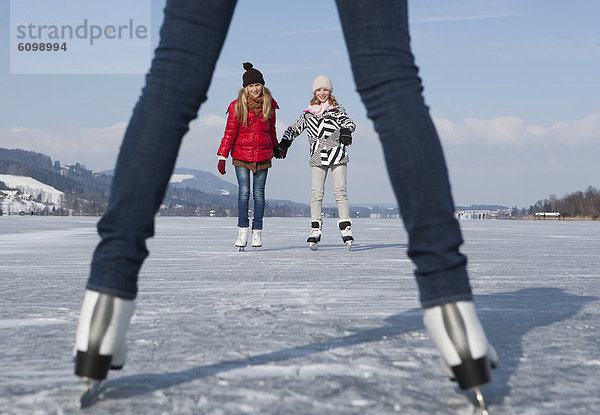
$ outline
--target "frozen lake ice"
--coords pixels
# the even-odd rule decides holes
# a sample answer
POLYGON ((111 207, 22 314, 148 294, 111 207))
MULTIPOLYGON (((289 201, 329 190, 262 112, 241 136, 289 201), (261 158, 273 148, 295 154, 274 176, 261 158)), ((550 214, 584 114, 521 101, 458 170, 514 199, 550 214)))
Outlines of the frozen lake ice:
MULTIPOLYGON (((472 394, 462 392, 444 377, 435 349, 423 326, 411 264, 406 255, 406 236, 400 219, 358 219, 354 221, 355 248, 349 253, 342 244, 333 219, 325 219, 323 241, 316 253, 306 247, 309 218, 266 218, 262 249, 238 253, 233 245, 237 235, 235 218, 158 218, 156 236, 148 242, 151 253, 142 270, 136 311, 128 334, 129 356, 124 370, 110 373, 98 403, 82 411, 77 404, 85 384, 73 374, 72 347, 91 256, 98 239, 94 229, 98 218, 30 217, 2 216, 0 222, 0 414, 338 414, 473 414, 472 394)), ((461 222, 475 300, 483 326, 500 357, 493 381, 483 388, 490 414, 591 414, 600 412, 600 222, 479 220, 461 222)))

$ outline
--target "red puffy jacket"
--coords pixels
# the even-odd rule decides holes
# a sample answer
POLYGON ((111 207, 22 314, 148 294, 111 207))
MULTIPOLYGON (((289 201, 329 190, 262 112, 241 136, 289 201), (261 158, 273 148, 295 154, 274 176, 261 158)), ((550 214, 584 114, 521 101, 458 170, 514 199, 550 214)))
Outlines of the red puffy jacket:
POLYGON ((218 155, 226 157, 231 153, 233 158, 248 162, 257 162, 270 160, 273 156, 273 149, 278 144, 275 124, 276 124, 275 110, 279 108, 275 100, 272 99, 273 116, 267 120, 263 120, 262 113, 257 116, 253 111, 249 111, 246 127, 240 125, 235 114, 235 105, 237 100, 230 103, 228 110, 228 117, 224 135, 217 153, 218 155))

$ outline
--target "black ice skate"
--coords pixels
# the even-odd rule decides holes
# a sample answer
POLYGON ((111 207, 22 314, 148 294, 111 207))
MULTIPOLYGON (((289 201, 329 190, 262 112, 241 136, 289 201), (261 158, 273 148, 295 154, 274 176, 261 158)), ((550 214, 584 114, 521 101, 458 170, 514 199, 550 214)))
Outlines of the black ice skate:
POLYGON ((322 227, 322 220, 311 221, 311 231, 307 240, 310 250, 317 250, 317 244, 321 241, 322 227))
POLYGON ((86 407, 86 402, 92 393, 107 376, 109 369, 117 370, 122 368, 125 362, 126 353, 125 336, 134 308, 134 301, 120 298, 110 295, 87 290, 84 299, 76 336, 75 355, 75 374, 86 380, 88 388, 81 398, 81 405, 86 407))
POLYGON ((354 240, 351 230, 351 221, 348 219, 338 220, 338 226, 340 230, 342 239, 343 241, 346 245, 348 250, 351 250, 351 247, 354 240))
POLYGON ((488 342, 482 327, 477 316, 473 302, 469 301, 461 301, 424 309, 424 323, 441 354, 443 368, 452 381, 456 381, 461 389, 471 389, 475 391, 477 401, 483 414, 487 414, 484 401, 479 387, 491 380, 491 370, 497 366, 497 356, 495 350, 488 342))

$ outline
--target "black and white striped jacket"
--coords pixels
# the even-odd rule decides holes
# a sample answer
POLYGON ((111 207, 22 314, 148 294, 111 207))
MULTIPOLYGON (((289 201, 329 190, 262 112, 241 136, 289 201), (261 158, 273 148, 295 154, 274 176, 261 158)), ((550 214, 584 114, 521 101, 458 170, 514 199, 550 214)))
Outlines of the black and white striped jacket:
POLYGON ((295 122, 285 130, 282 139, 287 140, 291 142, 305 130, 307 131, 310 149, 309 165, 312 167, 323 166, 328 166, 347 163, 349 159, 346 146, 339 142, 340 128, 348 128, 352 133, 356 127, 354 122, 348 117, 342 105, 327 110, 318 118, 306 109, 295 122))

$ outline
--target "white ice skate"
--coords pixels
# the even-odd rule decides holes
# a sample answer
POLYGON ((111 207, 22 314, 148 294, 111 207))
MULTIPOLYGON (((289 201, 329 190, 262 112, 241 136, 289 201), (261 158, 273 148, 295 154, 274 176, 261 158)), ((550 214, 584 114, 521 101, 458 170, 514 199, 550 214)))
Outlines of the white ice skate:
POLYGON ((252 232, 251 243, 255 250, 259 250, 257 249, 262 246, 261 230, 257 229, 253 229, 252 232))
POLYGON ((311 231, 307 240, 310 250, 317 250, 318 244, 321 240, 322 228, 322 220, 311 221, 311 231))
POLYGON ((134 300, 128 300, 109 295, 87 290, 85 294, 76 336, 75 355, 75 374, 85 379, 88 385, 88 389, 82 397, 82 407, 84 398, 91 388, 97 385, 107 377, 109 369, 118 370, 124 366, 126 354, 125 336, 135 307, 134 300))
POLYGON ((244 251, 244 249, 247 245, 248 235, 248 227, 239 227, 239 233, 238 238, 235 243, 235 246, 238 247, 238 251, 244 251))
POLYGON ((354 240, 351 230, 351 221, 348 219, 343 219, 338 221, 338 226, 340 230, 341 236, 343 241, 346 245, 348 250, 351 250, 352 244, 354 240))
POLYGON ((477 401, 483 413, 487 413, 482 394, 478 388, 491 380, 491 369, 497 367, 497 356, 495 350, 488 342, 483 329, 477 316, 473 302, 469 301, 461 301, 424 309, 424 323, 429 333, 440 352, 444 370, 451 380, 456 381, 461 389, 471 389, 475 391, 477 401))

